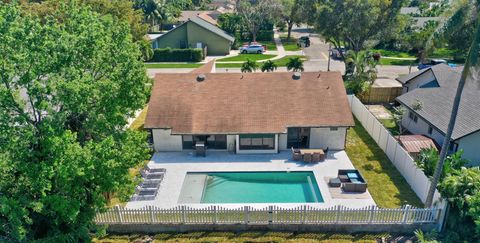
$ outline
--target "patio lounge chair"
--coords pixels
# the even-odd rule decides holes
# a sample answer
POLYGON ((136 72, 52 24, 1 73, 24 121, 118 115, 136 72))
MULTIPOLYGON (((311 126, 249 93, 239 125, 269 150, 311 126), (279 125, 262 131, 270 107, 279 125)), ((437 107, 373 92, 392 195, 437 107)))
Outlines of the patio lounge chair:
POLYGON ((147 165, 145 165, 144 170, 150 173, 154 173, 161 172, 165 173, 166 171, 166 169, 164 168, 151 168, 147 165))
POLYGON ((140 172, 143 178, 146 179, 161 179, 159 180, 163 179, 164 175, 164 173, 163 172, 151 173, 146 172, 142 170, 140 172))
POLYGON ((142 182, 138 185, 142 188, 148 188, 157 189, 161 186, 160 185, 161 180, 147 180, 142 182))

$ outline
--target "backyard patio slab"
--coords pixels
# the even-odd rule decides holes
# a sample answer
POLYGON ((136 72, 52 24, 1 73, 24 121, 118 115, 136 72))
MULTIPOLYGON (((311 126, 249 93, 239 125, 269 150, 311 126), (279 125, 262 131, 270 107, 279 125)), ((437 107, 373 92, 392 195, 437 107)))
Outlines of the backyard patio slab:
MULTIPOLYGON (((169 208, 184 204, 178 203, 179 198, 183 183, 187 172, 209 172, 262 171, 313 171, 324 201, 323 203, 307 203, 316 207, 332 207, 336 205, 340 205, 353 208, 359 208, 374 205, 376 205, 368 191, 360 198, 356 197, 352 198, 340 198, 335 193, 333 196, 324 177, 336 177, 339 169, 354 169, 353 165, 344 151, 330 151, 325 161, 313 164, 307 164, 303 162, 291 161, 291 151, 283 151, 277 154, 237 154, 221 151, 208 151, 206 157, 196 157, 193 152, 167 152, 155 153, 148 165, 152 168, 165 168, 166 172, 165 177, 161 184, 159 191, 155 200, 147 201, 136 201, 127 203, 127 208, 141 208, 147 206, 152 206, 162 208, 169 208)), ((221 204, 222 207, 237 208, 245 205, 257 208, 263 208, 271 205, 275 205, 287 208, 296 207, 304 204, 298 203, 275 203, 233 204, 221 204)), ((191 207, 196 207, 203 208, 213 204, 195 203, 197 204, 185 204, 191 207)))

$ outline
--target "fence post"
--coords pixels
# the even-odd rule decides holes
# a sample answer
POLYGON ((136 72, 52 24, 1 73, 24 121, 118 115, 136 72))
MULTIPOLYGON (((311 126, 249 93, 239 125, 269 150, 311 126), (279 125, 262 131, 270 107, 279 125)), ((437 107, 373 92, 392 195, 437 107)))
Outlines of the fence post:
POLYGON ((123 223, 123 219, 121 209, 119 205, 116 205, 115 210, 116 210, 117 218, 119 223, 123 223))
POLYGON ((307 205, 303 205, 303 214, 302 223, 305 224, 307 220, 307 205))
POLYGON ((185 224, 186 222, 186 207, 184 204, 182 207, 181 205, 182 217, 182 223, 185 224))
POLYGON ((408 216, 411 206, 407 204, 406 206, 405 204, 405 208, 402 211, 404 212, 403 217, 403 224, 406 224, 408 219, 408 216))
POLYGON ((249 223, 249 206, 244 206, 244 223, 247 224, 249 223))
POLYGON ((369 219, 368 224, 372 224, 373 220, 374 216, 373 218, 375 210, 375 206, 373 205, 370 206, 369 215, 369 219))
POLYGON ((153 223, 155 222, 155 220, 153 206, 150 205, 148 208, 150 213, 150 222, 153 223))
POLYGON ((339 222, 340 214, 340 210, 341 206, 340 205, 336 205, 335 208, 336 214, 336 218, 335 223, 338 224, 339 222))
POLYGON ((268 211, 269 209, 268 214, 269 212, 269 218, 268 223, 271 224, 273 223, 273 206, 270 205, 268 211))
POLYGON ((214 216, 213 223, 216 224, 217 224, 218 219, 218 215, 217 208, 216 206, 213 206, 214 216))

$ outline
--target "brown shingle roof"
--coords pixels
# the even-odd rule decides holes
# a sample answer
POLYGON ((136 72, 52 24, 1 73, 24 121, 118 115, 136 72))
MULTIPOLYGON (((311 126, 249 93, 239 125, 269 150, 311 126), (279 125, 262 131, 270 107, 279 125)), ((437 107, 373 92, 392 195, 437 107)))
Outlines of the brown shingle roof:
POLYGON ((433 147, 431 148, 437 149, 436 145, 432 139, 422 135, 400 135, 402 136, 397 136, 397 138, 401 145, 410 153, 419 153, 421 149, 427 149, 433 147))
POLYGON ((204 81, 200 82, 196 81, 197 75, 192 73, 182 74, 158 74, 155 79, 144 128, 171 128, 173 134, 230 134, 253 133, 285 133, 288 127, 318 127, 341 126, 354 126, 353 117, 348 102, 345 90, 340 72, 302 73, 301 78, 297 80, 292 79, 292 73, 282 72, 273 73, 206 73, 204 81))
POLYGON ((215 59, 214 59, 210 61, 197 68, 189 72, 191 73, 201 74, 210 73, 214 73, 215 63, 215 59))

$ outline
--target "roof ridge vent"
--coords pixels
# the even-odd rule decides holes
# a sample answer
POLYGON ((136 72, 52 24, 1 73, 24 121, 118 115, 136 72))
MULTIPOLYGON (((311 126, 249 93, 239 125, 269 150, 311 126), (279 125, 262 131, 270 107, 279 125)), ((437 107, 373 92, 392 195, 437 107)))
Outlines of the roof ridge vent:
POLYGON ((293 79, 296 80, 300 79, 301 77, 301 73, 299 72, 294 72, 292 76, 293 79))
POLYGON ((206 79, 206 75, 204 74, 199 74, 196 79, 198 81, 196 82, 201 82, 205 80, 206 79))

